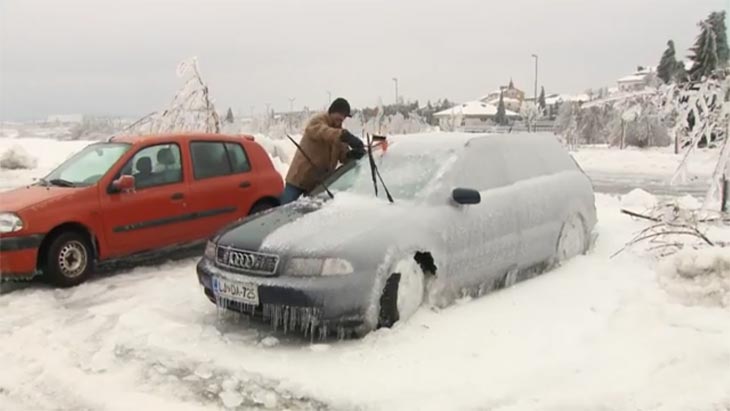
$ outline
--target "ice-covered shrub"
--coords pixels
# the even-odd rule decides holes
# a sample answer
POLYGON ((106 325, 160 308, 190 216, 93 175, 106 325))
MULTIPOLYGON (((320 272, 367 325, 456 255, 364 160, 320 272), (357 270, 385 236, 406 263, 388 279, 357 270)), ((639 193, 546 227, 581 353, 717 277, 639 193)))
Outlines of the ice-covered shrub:
POLYGON ((0 168, 7 169, 31 169, 37 167, 37 159, 28 154, 22 146, 18 145, 13 145, 0 156, 0 168))

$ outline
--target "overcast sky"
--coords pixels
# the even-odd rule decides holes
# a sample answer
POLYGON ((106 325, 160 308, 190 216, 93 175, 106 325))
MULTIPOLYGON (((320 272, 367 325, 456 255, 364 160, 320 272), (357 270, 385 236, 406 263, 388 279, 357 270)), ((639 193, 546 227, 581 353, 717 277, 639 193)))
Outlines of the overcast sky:
POLYGON ((698 34, 697 23, 713 10, 729 9, 730 0, 397 0, 0 0, 0 120, 44 118, 49 114, 80 113, 136 116, 165 107, 181 84, 174 71, 179 61, 195 55, 220 110, 232 106, 236 112, 263 111, 267 102, 277 110, 289 109, 289 97, 296 97, 295 107, 321 108, 327 101, 327 90, 347 98, 357 107, 395 100, 393 78, 398 76, 400 93, 407 98, 421 101, 443 97, 459 100, 475 99, 512 79, 531 96, 534 79, 533 52, 539 55, 539 82, 549 92, 578 93, 586 89, 615 85, 615 79, 628 74, 638 65, 657 64, 668 38, 674 39, 682 56, 698 34))

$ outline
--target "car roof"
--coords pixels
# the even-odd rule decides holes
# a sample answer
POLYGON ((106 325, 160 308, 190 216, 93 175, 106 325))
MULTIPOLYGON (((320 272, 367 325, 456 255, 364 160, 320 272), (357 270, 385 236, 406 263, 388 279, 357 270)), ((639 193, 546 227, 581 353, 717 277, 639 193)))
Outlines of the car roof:
POLYGON ((469 146, 483 146, 475 143, 508 144, 516 143, 528 146, 535 142, 538 147, 542 143, 555 142, 556 136, 551 133, 529 133, 525 132, 513 133, 476 133, 454 132, 430 132, 395 136, 388 138, 389 142, 388 151, 399 155, 418 154, 435 152, 460 151, 469 146))
POLYGON ((186 133, 171 133, 147 135, 127 135, 113 136, 108 139, 109 142, 117 142, 135 144, 145 144, 157 141, 166 141, 170 140, 187 141, 195 140, 198 141, 211 141, 232 140, 239 141, 242 139, 253 141, 254 137, 250 135, 243 134, 235 135, 212 133, 200 133, 188 132, 186 133))

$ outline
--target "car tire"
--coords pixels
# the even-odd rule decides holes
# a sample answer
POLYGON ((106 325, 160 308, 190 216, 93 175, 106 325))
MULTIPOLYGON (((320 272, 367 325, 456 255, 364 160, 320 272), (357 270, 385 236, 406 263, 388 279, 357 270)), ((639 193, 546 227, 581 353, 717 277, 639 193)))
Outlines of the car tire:
POLYGON ((387 279, 380 298, 380 306, 378 324, 378 328, 391 327, 399 321, 408 319, 413 315, 422 304, 425 298, 426 285, 424 273, 421 268, 415 260, 404 260, 396 266, 396 272, 390 275, 387 279))
POLYGON ((556 258, 557 262, 565 261, 579 254, 584 254, 587 250, 587 244, 588 244, 585 226, 581 217, 577 214, 573 214, 563 223, 558 240, 556 252, 556 258))
POLYGON ((90 276, 93 271, 94 259, 92 249, 86 237, 79 233, 73 232, 67 232, 59 235, 53 239, 47 251, 45 267, 43 266, 44 276, 48 282, 60 287, 70 287, 78 285, 86 281, 90 276))
POLYGON ((263 201, 263 200, 254 204, 251 209, 248 216, 253 215, 254 215, 259 213, 270 209, 276 207, 276 203, 275 205, 272 201, 263 201))

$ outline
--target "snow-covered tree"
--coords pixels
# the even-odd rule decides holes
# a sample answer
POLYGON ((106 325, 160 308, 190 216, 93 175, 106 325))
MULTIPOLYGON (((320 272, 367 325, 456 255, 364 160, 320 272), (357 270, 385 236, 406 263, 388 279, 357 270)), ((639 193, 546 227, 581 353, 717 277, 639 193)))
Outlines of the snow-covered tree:
POLYGON ((631 146, 642 148, 646 147, 667 146, 671 143, 667 127, 663 122, 657 106, 653 104, 651 97, 645 97, 638 99, 634 99, 618 105, 616 112, 608 126, 611 145, 622 147, 631 146))
MULTIPOLYGON (((499 125, 505 125, 508 123, 506 114, 506 110, 503 97, 503 93, 500 93, 500 96, 498 104, 497 111, 495 118, 495 122, 499 125)), ((512 82, 509 83, 512 84, 512 82)))
POLYGON ((542 85, 540 94, 538 99, 538 103, 541 114, 544 115, 546 114, 546 108, 547 106, 544 85, 543 87, 542 85))
POLYGON ((719 71, 703 81, 667 87, 662 94, 664 113, 673 116, 676 120, 671 132, 674 138, 676 151, 685 150, 683 159, 675 173, 673 181, 684 179, 687 172, 686 165, 697 147, 715 147, 720 149, 710 188, 707 193, 704 204, 704 208, 715 207, 720 200, 724 180, 730 179, 730 145, 728 139, 730 119, 730 74, 726 71, 719 71))
POLYGON ((198 67, 197 58, 194 57, 180 63, 177 68, 177 76, 185 79, 185 83, 174 97, 168 108, 159 112, 154 112, 140 119, 121 132, 130 134, 153 134, 195 131, 199 132, 216 133, 220 132, 221 124, 220 119, 216 111, 207 86, 203 81, 198 67))
POLYGON ((229 107, 226 114, 224 121, 227 123, 233 123, 234 121, 234 116, 231 108, 229 107))
POLYGON ((530 102, 530 103, 524 102, 521 106, 520 110, 520 114, 522 118, 527 126, 528 132, 532 130, 532 127, 537 119, 540 115, 540 111, 538 107, 534 103, 530 102))
POLYGON ((594 144, 605 143, 607 140, 607 127, 613 114, 613 109, 609 106, 593 106, 588 108, 580 110, 577 120, 577 131, 580 142, 587 144, 594 144))
POLYGON ((699 24, 701 31, 694 45, 691 49, 692 54, 690 58, 693 63, 692 67, 689 73, 692 80, 696 81, 700 81, 704 78, 710 76, 719 66, 719 61, 717 42, 717 37, 709 18, 699 24))
POLYGON ((564 143, 574 150, 577 145, 579 136, 577 125, 577 117, 579 108, 577 103, 568 101, 560 105, 557 117, 555 121, 554 128, 555 133, 562 136, 564 143))
POLYGON ((727 31, 725 22, 726 18, 726 11, 723 11, 711 13, 709 18, 709 22, 715 35, 716 41, 716 49, 719 66, 722 67, 726 66, 730 57, 730 49, 728 48, 727 31))
POLYGON ((674 43, 671 39, 667 43, 667 48, 664 52, 661 57, 660 62, 657 68, 657 74, 660 79, 665 83, 669 83, 674 80, 676 71, 678 67, 678 63, 676 59, 676 55, 674 43))

